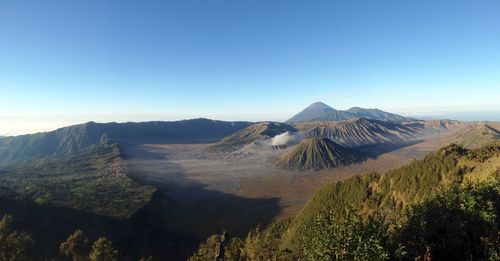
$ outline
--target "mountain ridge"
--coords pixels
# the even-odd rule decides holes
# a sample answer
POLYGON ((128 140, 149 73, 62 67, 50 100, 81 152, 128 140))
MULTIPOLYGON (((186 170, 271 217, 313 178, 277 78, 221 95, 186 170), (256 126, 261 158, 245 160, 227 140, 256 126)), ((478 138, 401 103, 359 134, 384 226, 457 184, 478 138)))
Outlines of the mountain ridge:
POLYGON ((190 142, 199 143, 216 141, 226 136, 242 129, 250 125, 250 122, 229 122, 204 119, 191 119, 193 120, 171 121, 136 122, 118 123, 101 123, 91 122, 60 128, 54 131, 0 138, 0 161, 9 161, 33 159, 41 158, 49 156, 60 156, 74 153, 86 147, 103 142, 126 143, 146 143, 151 142, 162 143, 179 142, 177 143, 190 142))
POLYGON ((229 136, 224 138, 219 142, 208 147, 205 151, 212 152, 220 152, 225 153, 232 152, 241 148, 246 145, 250 144, 255 141, 261 139, 265 139, 272 138, 277 135, 287 132, 293 132, 297 131, 295 128, 285 123, 275 122, 260 122, 251 125, 229 136))
POLYGON ((338 121, 347 120, 355 118, 364 118, 384 121, 391 122, 399 122, 408 121, 413 119, 392 113, 386 112, 375 108, 371 109, 367 109, 358 107, 352 107, 347 110, 338 110, 333 108, 322 102, 315 102, 304 109, 286 121, 284 122, 291 123, 295 123, 309 121, 338 121))
POLYGON ((291 150, 279 158, 275 164, 279 168, 288 169, 305 170, 312 169, 317 170, 325 168, 335 168, 351 164, 357 161, 356 157, 347 149, 335 142, 327 138, 319 138, 306 138, 298 144, 291 148, 291 150))
POLYGON ((345 147, 356 147, 368 145, 374 145, 384 143, 394 143, 405 142, 416 138, 419 129, 414 127, 395 123, 363 118, 357 118, 349 120, 331 123, 326 125, 319 125, 305 132, 305 137, 323 137, 328 138, 345 147))

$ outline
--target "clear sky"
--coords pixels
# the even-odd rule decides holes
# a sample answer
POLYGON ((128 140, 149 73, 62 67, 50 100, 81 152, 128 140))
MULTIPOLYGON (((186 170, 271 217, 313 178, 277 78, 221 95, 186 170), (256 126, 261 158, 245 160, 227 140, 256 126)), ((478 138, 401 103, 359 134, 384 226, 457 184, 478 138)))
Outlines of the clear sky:
POLYGON ((316 1, 229 0, 127 1, 123 0, 45 1, 1 0, 0 5, 0 135, 33 132, 91 120, 104 121, 172 120, 197 117, 206 117, 227 120, 285 120, 314 101, 322 101, 335 108, 346 109, 353 106, 374 107, 406 115, 429 117, 451 117, 469 120, 483 119, 500 120, 500 1, 469 0, 316 1))

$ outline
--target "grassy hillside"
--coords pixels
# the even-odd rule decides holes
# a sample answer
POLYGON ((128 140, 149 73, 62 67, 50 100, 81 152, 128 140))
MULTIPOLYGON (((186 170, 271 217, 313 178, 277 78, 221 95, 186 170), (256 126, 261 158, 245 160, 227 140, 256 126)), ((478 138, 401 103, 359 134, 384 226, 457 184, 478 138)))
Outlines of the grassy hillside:
MULTIPOLYGON (((382 175, 375 173, 354 177, 344 181, 327 185, 317 192, 294 219, 284 236, 283 243, 285 247, 296 248, 300 246, 305 234, 304 228, 312 224, 316 216, 330 212, 338 216, 347 208, 351 207, 359 211, 364 217, 376 213, 383 214, 386 224, 396 224, 405 208, 412 205, 421 203, 436 191, 452 184, 461 183, 465 175, 470 175, 478 165, 487 160, 498 160, 500 156, 500 147, 490 147, 474 150, 468 150, 456 145, 450 145, 420 160, 412 162, 408 165, 382 175)), ((494 173, 499 169, 500 165, 496 165, 489 174, 494 173)))
POLYGON ((277 160, 275 167, 287 169, 303 170, 312 169, 317 170, 325 168, 334 168, 351 164, 357 160, 353 152, 326 138, 307 138, 296 145, 288 152, 277 160))
POLYGON ((296 217, 277 221, 261 232, 258 228, 249 232, 248 236, 243 239, 219 235, 209 238, 190 259, 195 260, 203 260, 214 259, 221 245, 225 245, 225 257, 231 260, 415 260, 431 255, 439 260, 497 260, 500 252, 498 233, 500 223, 500 146, 490 146, 477 149, 466 149, 458 145, 452 144, 422 159, 381 175, 377 173, 370 173, 327 185, 317 192, 296 217))
POLYGON ((95 214, 119 218, 127 218, 133 213, 149 201, 154 191, 151 187, 140 186, 126 176, 124 163, 120 156, 120 152, 116 144, 107 144, 99 143, 90 146, 73 155, 60 157, 0 164, 0 196, 19 199, 25 199, 39 203, 70 208, 95 214))

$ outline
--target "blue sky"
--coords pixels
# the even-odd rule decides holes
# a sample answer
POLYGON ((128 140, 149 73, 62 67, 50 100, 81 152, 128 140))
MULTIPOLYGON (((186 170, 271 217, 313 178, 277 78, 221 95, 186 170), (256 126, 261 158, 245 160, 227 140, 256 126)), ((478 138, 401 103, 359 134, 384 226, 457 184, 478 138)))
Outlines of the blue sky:
POLYGON ((337 109, 346 109, 353 106, 374 107, 407 115, 427 117, 451 117, 469 120, 483 119, 500 120, 500 66, 500 1, 423 0, 405 1, 324 1, 218 0, 140 1, 39 1, 5 0, 0 2, 0 134, 15 134, 39 131, 90 120, 111 121, 171 120, 198 117, 207 117, 228 120, 285 120, 312 102, 322 101, 337 109))

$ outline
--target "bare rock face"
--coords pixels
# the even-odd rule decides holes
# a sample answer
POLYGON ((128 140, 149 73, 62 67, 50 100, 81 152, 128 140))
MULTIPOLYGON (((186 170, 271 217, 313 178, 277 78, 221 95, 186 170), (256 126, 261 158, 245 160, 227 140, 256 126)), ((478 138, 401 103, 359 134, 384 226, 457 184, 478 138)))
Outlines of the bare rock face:
POLYGON ((358 160, 352 151, 326 138, 307 138, 295 146, 287 153, 276 161, 276 167, 285 169, 306 170, 312 169, 317 170, 325 168, 334 168, 349 165, 354 163, 358 160))
POLYGON ((345 147, 355 147, 367 145, 372 145, 386 143, 398 143, 408 141, 414 139, 417 135, 419 130, 415 130, 409 126, 398 124, 360 118, 330 124, 327 126, 318 126, 304 133, 306 137, 321 137, 328 138, 345 147))

